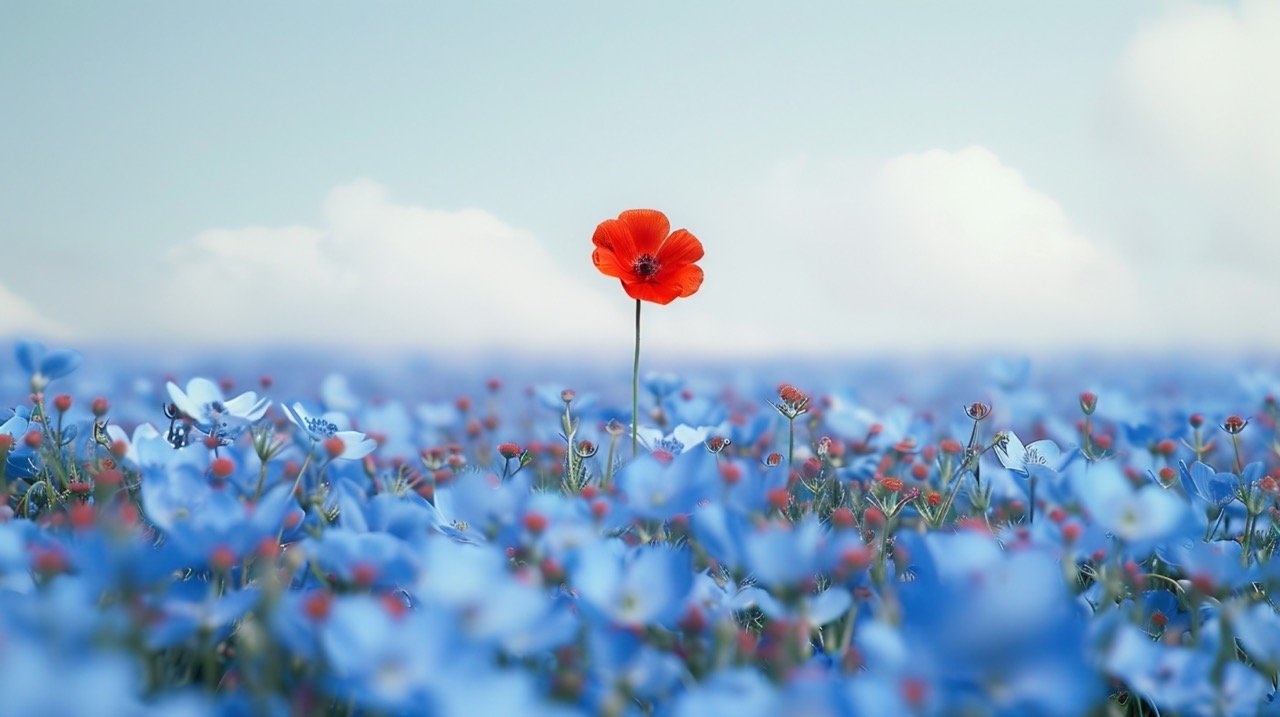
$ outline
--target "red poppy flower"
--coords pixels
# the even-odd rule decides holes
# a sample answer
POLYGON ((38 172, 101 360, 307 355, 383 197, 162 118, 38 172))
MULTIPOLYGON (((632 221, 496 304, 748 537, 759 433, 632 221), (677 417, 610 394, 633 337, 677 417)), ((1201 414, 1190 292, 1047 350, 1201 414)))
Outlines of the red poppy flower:
POLYGON ((692 296, 703 282, 703 270, 695 264, 705 253, 698 239, 684 228, 671 233, 669 221, 663 213, 655 210, 636 209, 622 212, 617 219, 610 219, 600 223, 593 236, 593 263, 603 274, 620 279, 626 293, 632 298, 666 305, 676 298, 692 296))

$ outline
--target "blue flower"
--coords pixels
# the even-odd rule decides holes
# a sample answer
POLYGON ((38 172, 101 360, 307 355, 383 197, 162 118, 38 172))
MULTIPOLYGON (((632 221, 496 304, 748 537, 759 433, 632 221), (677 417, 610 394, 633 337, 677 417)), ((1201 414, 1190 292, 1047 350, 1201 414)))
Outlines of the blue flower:
POLYGON ((207 379, 198 377, 189 380, 185 392, 172 382, 167 382, 166 388, 173 403, 182 414, 191 419, 201 431, 220 440, 225 444, 232 441, 251 425, 263 417, 270 405, 270 401, 264 398, 260 399, 254 391, 247 391, 231 399, 226 399, 217 384, 207 379))
POLYGON ((72 349, 48 351, 42 343, 27 340, 23 340, 16 343, 15 352, 18 363, 30 376, 32 391, 39 393, 52 381, 70 374, 82 363, 82 354, 72 349))
POLYGON ((1004 434, 1004 440, 997 441, 994 449, 998 459, 1005 468, 1024 477, 1040 477, 1049 480, 1054 478, 1065 462, 1062 451, 1052 440, 1042 439, 1025 446, 1015 433, 1007 430, 1004 434))
POLYGON ((292 408, 282 405, 282 409, 290 421, 303 430, 312 443, 321 444, 332 437, 342 440, 343 451, 332 458, 346 460, 359 460, 370 454, 377 446, 376 441, 370 439, 363 433, 348 429, 350 421, 345 415, 337 412, 327 412, 319 416, 312 415, 300 402, 293 404, 292 408))
POLYGON ((655 546, 625 551, 621 542, 609 540, 582 549, 573 573, 573 584, 583 600, 615 624, 639 627, 671 623, 677 618, 693 582, 690 555, 686 550, 655 546))

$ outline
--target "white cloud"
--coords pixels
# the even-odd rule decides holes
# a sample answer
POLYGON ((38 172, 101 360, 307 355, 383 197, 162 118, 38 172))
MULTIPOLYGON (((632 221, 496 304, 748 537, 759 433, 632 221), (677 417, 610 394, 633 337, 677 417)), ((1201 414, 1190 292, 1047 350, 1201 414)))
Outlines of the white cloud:
POLYGON ((1251 270, 1276 266, 1280 256, 1280 148, 1280 4, 1274 0, 1246 0, 1237 7, 1198 5, 1180 6, 1136 33, 1118 65, 1108 119, 1120 150, 1142 165, 1149 186, 1130 187, 1130 192, 1178 191, 1189 206, 1175 207, 1177 217, 1200 216, 1193 231, 1176 234, 1181 247, 1160 247, 1193 259, 1251 270))
MULTIPOLYGON (((409 348, 442 353, 511 349, 532 353, 589 350, 629 354, 632 320, 629 303, 615 281, 596 275, 590 284, 557 266, 539 239, 480 210, 444 211, 396 204, 378 184, 363 179, 335 188, 323 204, 323 227, 210 229, 175 247, 168 256, 164 295, 186 297, 190 306, 180 313, 155 304, 118 329, 122 332, 162 333, 173 340, 204 344, 261 343, 409 348)), ((652 350, 697 353, 760 349, 760 334, 719 325, 679 304, 699 299, 681 300, 646 321, 645 342, 652 350)), ((583 264, 590 266, 589 232, 581 241, 583 264)))
POLYGON ((0 285, 0 337, 30 336, 48 338, 65 338, 69 333, 65 327, 44 317, 26 300, 0 285))
POLYGON ((1023 176, 982 146, 956 151, 935 150, 896 157, 878 166, 855 162, 793 163, 779 168, 775 176, 737 209, 735 225, 721 228, 725 234, 744 237, 731 272, 746 277, 745 283, 772 286, 771 291, 740 299, 757 315, 781 308, 774 321, 804 335, 803 342, 845 350, 1075 348, 1132 342, 1134 324, 1144 314, 1132 276, 1118 255, 1075 230, 1057 202, 1027 184, 1023 176))

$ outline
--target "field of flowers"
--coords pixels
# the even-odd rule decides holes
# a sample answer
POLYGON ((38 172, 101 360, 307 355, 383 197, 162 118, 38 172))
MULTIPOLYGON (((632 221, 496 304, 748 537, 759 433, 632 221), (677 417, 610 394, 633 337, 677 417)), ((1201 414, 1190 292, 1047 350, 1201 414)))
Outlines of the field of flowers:
POLYGON ((244 381, 209 375, 156 376, 124 361, 90 372, 79 353, 24 342, 0 366, 0 392, 9 403, 0 434, 0 715, 400 714, 499 715, 1271 714, 1280 659, 1277 499, 1276 379, 1264 373, 1112 367, 1103 376, 1082 366, 1041 375, 1014 361, 969 372, 833 372, 829 385, 776 383, 765 370, 707 377, 648 374, 640 381, 639 449, 630 451, 628 395, 617 386, 487 380, 465 393, 424 374, 375 401, 346 376, 319 369, 244 381))

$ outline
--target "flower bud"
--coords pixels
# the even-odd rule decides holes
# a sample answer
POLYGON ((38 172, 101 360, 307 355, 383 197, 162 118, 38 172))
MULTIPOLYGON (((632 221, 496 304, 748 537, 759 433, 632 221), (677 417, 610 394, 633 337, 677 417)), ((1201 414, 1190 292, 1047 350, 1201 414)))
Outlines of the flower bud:
POLYGON ((1095 412, 1097 404, 1097 395, 1089 391, 1085 391, 1079 395, 1079 404, 1082 411, 1087 417, 1095 412))

